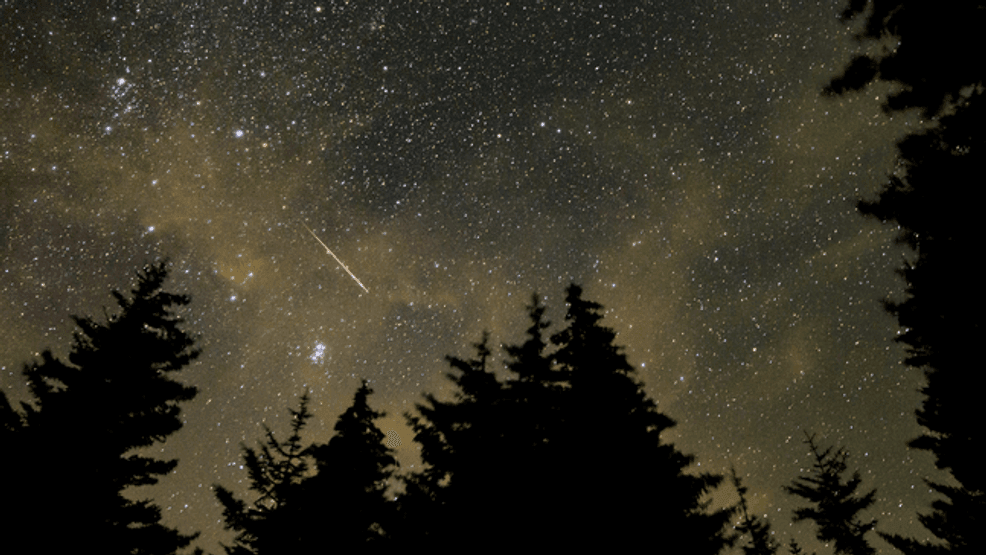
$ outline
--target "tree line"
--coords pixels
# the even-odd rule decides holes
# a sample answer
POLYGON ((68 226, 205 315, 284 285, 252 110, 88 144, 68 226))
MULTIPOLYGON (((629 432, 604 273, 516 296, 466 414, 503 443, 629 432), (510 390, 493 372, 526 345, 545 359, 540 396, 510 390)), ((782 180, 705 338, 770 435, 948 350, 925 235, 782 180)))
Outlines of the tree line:
MULTIPOLYGON (((564 327, 552 335, 538 294, 526 306, 529 322, 522 343, 503 346, 509 379, 499 379, 490 367, 490 336, 484 333, 469 358, 447 357, 455 398, 444 402, 429 394, 406 416, 420 445, 423 469, 399 475, 395 455, 375 421, 384 415, 369 406, 372 390, 364 379, 326 444, 303 442, 303 430, 312 414, 307 390, 290 413, 290 434, 280 439, 269 429, 256 447, 243 446, 242 455, 251 485, 246 499, 217 483, 214 488, 226 528, 235 533, 227 555, 295 553, 412 547, 443 553, 469 548, 496 550, 525 545, 557 549, 626 550, 686 545, 689 553, 715 554, 738 544, 747 555, 781 552, 768 520, 749 511, 746 488, 733 470, 731 481, 740 498, 734 507, 712 508, 707 494, 724 483, 724 476, 693 469, 694 459, 663 439, 662 433, 676 425, 645 393, 613 330, 604 325, 602 305, 583 298, 580 286, 568 286, 564 327), (388 483, 396 479, 404 488, 397 497, 387 497, 388 483)), ((33 398, 16 409, 0 394, 0 414, 3 475, 27 486, 5 521, 7 544, 32 552, 65 552, 80 544, 101 546, 104 553, 169 554, 187 547, 197 537, 162 525, 160 508, 150 500, 132 501, 121 494, 130 487, 152 484, 175 468, 177 460, 161 460, 138 450, 162 442, 181 427, 180 405, 196 396, 196 388, 180 383, 175 375, 199 354, 194 338, 184 331, 174 311, 190 299, 163 291, 168 264, 164 261, 143 268, 130 295, 113 292, 120 311, 101 322, 75 316, 78 329, 66 361, 47 353, 23 368, 33 398)), ((875 501, 875 491, 861 492, 859 472, 848 475, 846 451, 818 445, 814 436, 805 435, 814 466, 784 489, 804 502, 794 519, 814 522, 818 539, 833 544, 836 553, 875 554, 867 535, 877 524, 858 517, 875 501)), ((804 552, 793 539, 785 548, 790 553, 804 552)))

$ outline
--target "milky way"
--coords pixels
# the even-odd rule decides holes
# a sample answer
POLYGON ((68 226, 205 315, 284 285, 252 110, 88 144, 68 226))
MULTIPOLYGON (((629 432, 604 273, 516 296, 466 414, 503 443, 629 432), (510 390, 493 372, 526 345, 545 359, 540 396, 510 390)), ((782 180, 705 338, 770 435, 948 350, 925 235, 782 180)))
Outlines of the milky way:
MULTIPOLYGON (((726 472, 732 463, 751 490, 753 511, 769 516, 780 540, 812 545, 810 524, 789 525, 793 500, 779 490, 810 464, 802 430, 816 432, 821 443, 844 445, 879 501, 869 514, 886 530, 920 536, 914 517, 932 499, 920 478, 932 473, 931 455, 907 451, 906 441, 920 433, 912 413, 919 403, 919 374, 902 366, 897 324, 880 303, 903 293, 895 270, 909 253, 893 242, 897 229, 858 215, 855 202, 876 195, 894 168, 894 141, 921 124, 915 116, 888 117, 879 110, 885 87, 831 100, 819 92, 856 52, 851 29, 837 21, 842 1, 624 2, 344 2, 159 2, 6 2, 0 8, 2 63, 0 70, 0 361, 4 391, 14 400, 27 399, 20 367, 48 346, 63 355, 71 343, 72 314, 100 316, 143 263, 169 257, 171 290, 192 295, 185 329, 200 334, 203 356, 182 374, 201 394, 184 407, 186 426, 163 446, 164 454, 181 458, 177 472, 148 491, 164 509, 165 522, 185 532, 203 531, 197 545, 217 554, 228 539, 210 485, 246 488, 239 447, 261 439, 263 423, 286 432, 288 410, 308 387, 317 411, 308 438, 324 442, 364 376, 405 471, 421 463, 403 414, 426 392, 448 395, 446 354, 466 356, 485 329, 497 343, 519 342, 526 327, 524 305, 535 290, 545 297, 550 321, 562 321, 564 286, 580 282, 587 298, 601 303, 648 392, 679 425, 666 436, 707 470, 726 472), (322 257, 299 223, 304 222, 359 274, 369 295, 322 257)), ((732 503, 736 494, 724 485, 715 502, 732 503)))

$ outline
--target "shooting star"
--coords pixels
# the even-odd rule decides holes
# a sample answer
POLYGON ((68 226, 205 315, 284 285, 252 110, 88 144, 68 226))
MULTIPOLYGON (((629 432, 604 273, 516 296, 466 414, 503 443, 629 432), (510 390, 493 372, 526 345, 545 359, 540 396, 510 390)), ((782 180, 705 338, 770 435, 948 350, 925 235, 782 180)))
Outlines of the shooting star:
POLYGON ((356 282, 367 294, 369 291, 362 283, 349 269, 329 248, 325 243, 320 240, 314 232, 303 223, 303 225, 326 250, 328 254, 332 256, 336 261, 356 282))

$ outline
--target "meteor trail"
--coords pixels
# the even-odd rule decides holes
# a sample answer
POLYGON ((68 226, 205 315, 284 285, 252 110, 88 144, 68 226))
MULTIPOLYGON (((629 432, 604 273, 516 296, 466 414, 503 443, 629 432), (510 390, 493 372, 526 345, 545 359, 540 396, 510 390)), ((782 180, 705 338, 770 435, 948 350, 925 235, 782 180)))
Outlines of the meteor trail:
POLYGON ((362 283, 349 269, 329 248, 325 243, 320 240, 314 232, 303 223, 303 225, 315 238, 337 262, 356 282, 367 294, 369 291, 362 283))

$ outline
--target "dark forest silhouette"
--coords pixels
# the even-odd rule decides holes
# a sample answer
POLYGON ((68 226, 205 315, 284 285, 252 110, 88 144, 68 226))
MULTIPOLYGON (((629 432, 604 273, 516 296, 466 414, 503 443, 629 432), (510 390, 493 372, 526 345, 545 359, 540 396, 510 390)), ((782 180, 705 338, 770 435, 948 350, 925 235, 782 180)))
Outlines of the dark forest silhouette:
POLYGON ((888 113, 917 109, 936 126, 910 135, 898 143, 900 169, 876 200, 859 202, 860 212, 901 225, 900 241, 909 245, 917 256, 899 271, 906 281, 906 299, 885 305, 905 330, 897 339, 908 347, 907 365, 922 370, 926 378, 923 406, 917 411, 917 422, 927 430, 908 445, 934 454, 937 467, 960 485, 955 487, 938 478, 925 480, 940 496, 928 514, 919 515, 920 522, 943 544, 929 544, 894 535, 880 534, 905 554, 952 553, 986 554, 981 524, 986 511, 986 478, 976 457, 970 456, 970 447, 983 444, 986 436, 978 405, 984 381, 976 365, 983 324, 976 316, 985 309, 983 297, 970 293, 980 286, 968 262, 982 243, 982 230, 978 220, 986 195, 981 183, 984 142, 984 64, 964 61, 964 56, 979 51, 979 38, 986 22, 986 10, 980 1, 962 0, 946 4, 876 0, 850 0, 842 18, 847 21, 865 15, 864 27, 858 38, 866 46, 873 46, 890 36, 896 40, 895 48, 882 47, 879 54, 859 55, 824 91, 835 96, 858 90, 877 80, 895 83, 898 88, 883 103, 888 113))
POLYGON ((312 413, 308 411, 308 392, 301 397, 299 409, 292 409, 291 435, 282 443, 268 427, 266 441, 257 450, 244 446, 244 457, 255 499, 249 503, 238 499, 223 486, 215 486, 216 496, 223 506, 226 527, 237 533, 234 545, 224 547, 229 555, 257 553, 324 553, 329 549, 345 553, 356 553, 382 545, 385 541, 384 526, 390 527, 396 506, 385 499, 387 482, 397 464, 392 451, 383 444, 384 434, 376 427, 374 420, 385 415, 371 409, 367 402, 372 390, 364 380, 355 395, 353 403, 340 417, 335 426, 336 435, 326 444, 301 445, 301 432, 312 413))
POLYGON ((13 410, 5 395, 0 395, 2 460, 0 471, 6 480, 26 485, 19 495, 7 501, 17 507, 6 511, 4 540, 11 546, 30 546, 30 553, 73 553, 83 546, 99 546, 102 554, 166 554, 188 545, 195 538, 160 525, 160 509, 148 500, 132 501, 120 495, 125 488, 153 484, 174 469, 178 460, 161 460, 136 450, 160 443, 182 427, 179 403, 193 399, 197 389, 177 382, 170 377, 199 355, 192 338, 182 331, 172 309, 189 303, 188 297, 162 292, 166 261, 139 271, 136 286, 128 297, 116 291, 112 292, 121 310, 101 324, 89 318, 72 317, 78 327, 67 362, 56 358, 49 351, 23 369, 34 400, 22 404, 22 414, 13 410))
POLYGON ((419 415, 408 416, 421 444, 426 470, 407 478, 406 514, 410 520, 399 533, 421 542, 451 550, 478 537, 491 548, 504 549, 516 544, 516 537, 528 537, 534 546, 556 549, 624 549, 652 544, 656 538, 674 535, 690 538, 691 553, 715 553, 733 541, 724 528, 730 517, 730 510, 710 511, 702 497, 721 482, 722 476, 685 472, 694 460, 660 439, 660 434, 675 424, 644 393, 621 349, 614 345, 615 332, 601 325, 601 305, 582 299, 580 287, 568 288, 566 328, 550 339, 555 349, 549 352, 545 337, 544 309, 535 295, 528 309, 531 323, 524 344, 506 347, 508 370, 516 379, 498 382, 488 365, 490 353, 487 336, 477 344, 473 359, 448 359, 457 373, 448 375, 458 386, 456 401, 442 402, 429 395, 417 408, 419 415), (512 526, 509 534, 491 534, 492 523, 509 517, 512 526))
MULTIPOLYGON (((305 444, 301 434, 312 415, 308 391, 291 411, 290 434, 282 441, 268 427, 262 444, 242 449, 251 489, 243 500, 221 485, 214 487, 227 527, 237 535, 227 554, 302 553, 407 547, 445 553, 480 545, 491 550, 514 548, 521 537, 526 545, 565 550, 632 550, 675 537, 687 542, 690 553, 717 553, 738 543, 744 553, 773 554, 780 550, 768 521, 749 512, 746 489, 734 471, 732 482, 741 499, 735 507, 711 509, 707 494, 722 484, 723 476, 689 470, 694 460, 660 438, 675 423, 645 394, 612 329, 602 325, 602 305, 583 298, 581 288, 573 284, 567 289, 565 327, 549 337, 544 306, 535 294, 527 307, 529 323, 523 343, 503 347, 508 380, 499 380, 490 367, 490 335, 484 334, 470 358, 447 357, 455 395, 445 402, 428 393, 407 418, 422 449, 423 469, 399 476, 396 461, 375 421, 384 415, 368 406, 372 390, 364 380, 327 444, 305 444), (388 484, 396 480, 405 487, 396 498, 387 498, 388 484)), ((162 526, 160 510, 149 501, 132 502, 120 495, 125 488, 154 483, 178 463, 145 457, 135 450, 162 441, 181 427, 179 403, 191 399, 196 391, 169 378, 199 354, 169 307, 187 304, 189 298, 163 292, 165 262, 141 271, 131 297, 113 292, 122 311, 102 324, 76 316, 79 328, 67 363, 47 353, 23 370, 35 398, 17 410, 0 394, 0 441, 6 453, 32 453, 32 458, 2 457, 4 475, 22 478, 34 489, 13 519, 8 538, 42 552, 70 550, 81 541, 110 553, 175 553, 196 538, 162 526), (47 534, 55 521, 63 534, 47 534)), ((795 513, 795 520, 815 520, 818 539, 833 543, 837 553, 873 554, 864 534, 876 525, 857 518, 874 501, 875 491, 857 495, 859 473, 844 481, 846 451, 820 448, 808 437, 815 465, 785 489, 810 503, 795 513)), ((790 554, 803 552, 793 538, 787 547, 790 554)))
POLYGON ((299 446, 298 437, 307 415, 307 396, 292 414, 292 436, 282 444, 268 430, 266 446, 243 450, 255 498, 251 504, 235 499, 226 488, 216 487, 230 528, 238 532, 236 545, 227 548, 228 553, 308 552, 341 542, 353 549, 374 544, 426 549, 446 553, 477 545, 491 551, 510 548, 523 538, 524 545, 558 549, 626 549, 654 544, 655 537, 685 537, 692 553, 717 553, 735 539, 727 529, 732 509, 710 510, 702 497, 721 482, 721 476, 685 472, 693 460, 660 439, 660 433, 674 425, 643 392, 621 350, 613 344, 615 333, 599 324, 601 306, 581 298, 581 289, 573 285, 568 289, 568 327, 551 338, 556 349, 550 352, 543 334, 547 327, 537 295, 528 308, 531 322, 524 344, 506 347, 507 369, 516 377, 500 382, 488 366, 491 353, 488 334, 476 345, 473 359, 447 358, 453 370, 447 376, 457 387, 454 400, 446 402, 428 394, 409 419, 423 448, 424 470, 400 477, 406 491, 391 503, 384 499, 385 483, 397 466, 373 420, 380 416, 366 406, 370 389, 365 382, 335 428, 338 434, 326 445, 299 446))

